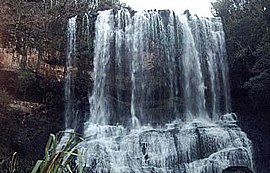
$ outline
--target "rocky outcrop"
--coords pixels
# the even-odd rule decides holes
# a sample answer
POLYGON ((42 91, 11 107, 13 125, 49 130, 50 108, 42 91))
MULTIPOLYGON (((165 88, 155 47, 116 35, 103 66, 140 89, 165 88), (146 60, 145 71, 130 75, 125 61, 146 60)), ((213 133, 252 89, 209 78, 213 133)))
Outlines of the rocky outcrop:
POLYGON ((85 162, 89 170, 96 172, 128 173, 129 172, 147 173, 152 172, 165 173, 169 172, 174 173, 220 173, 228 167, 237 166, 242 166, 253 170, 252 151, 251 141, 247 137, 245 133, 237 126, 236 121, 232 120, 228 121, 224 120, 213 123, 200 120, 196 120, 186 123, 176 122, 169 124, 162 128, 143 127, 139 129, 129 130, 120 126, 93 126, 85 132, 86 141, 80 146, 85 156, 85 162))

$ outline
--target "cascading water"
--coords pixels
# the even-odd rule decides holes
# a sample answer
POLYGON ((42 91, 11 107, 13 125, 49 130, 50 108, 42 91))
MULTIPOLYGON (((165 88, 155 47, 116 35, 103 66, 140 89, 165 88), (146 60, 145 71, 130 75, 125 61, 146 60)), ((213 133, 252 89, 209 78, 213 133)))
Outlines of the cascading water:
MULTIPOLYGON (((197 117, 201 116, 203 118, 207 117, 205 103, 206 105, 205 92, 205 86, 202 73, 202 66, 198 51, 195 46, 195 41, 193 36, 191 32, 191 28, 189 27, 188 20, 186 16, 181 16, 181 21, 183 25, 183 52, 182 65, 184 80, 183 79, 184 87, 183 85, 184 91, 184 102, 186 109, 186 113, 188 117, 193 116, 197 117)), ((198 40, 199 42, 202 40, 198 40)))
POLYGON ((76 121, 74 118, 73 102, 74 96, 73 98, 74 91, 73 93, 74 81, 72 75, 73 69, 75 64, 74 63, 74 59, 76 51, 76 22, 77 16, 70 18, 68 22, 67 40, 68 40, 67 48, 66 71, 65 90, 65 111, 64 115, 65 119, 65 128, 74 128, 74 124, 76 121))
POLYGON ((109 101, 106 97, 110 95, 108 85, 108 73, 107 69, 109 69, 110 53, 111 55, 112 46, 110 42, 113 38, 113 32, 112 28, 113 24, 113 16, 108 15, 111 11, 106 11, 102 14, 100 14, 97 20, 98 23, 103 23, 103 25, 96 25, 96 34, 97 36, 95 42, 95 50, 94 55, 95 53, 94 70, 94 77, 95 85, 94 83, 93 93, 89 100, 90 100, 91 109, 90 111, 91 115, 90 122, 96 124, 104 125, 108 124, 109 119, 111 114, 110 109, 111 111, 112 107, 109 102, 109 101))
POLYGON ((227 68, 224 35, 221 23, 216 19, 212 21, 194 18, 188 20, 186 16, 181 15, 177 15, 173 12, 167 11, 159 12, 136 12, 133 17, 127 10, 121 10, 114 14, 113 11, 106 11, 99 14, 96 24, 96 28, 94 70, 94 89, 91 98, 91 118, 90 122, 96 124, 101 124, 126 123, 121 121, 130 118, 131 124, 141 121, 142 124, 151 123, 160 117, 159 113, 166 114, 172 117, 166 121, 178 118, 183 120, 199 118, 218 120, 219 116, 229 111, 230 96, 228 91, 227 68))
POLYGON ((224 34, 222 29, 222 25, 219 19, 204 19, 179 15, 167 10, 157 11, 146 11, 131 13, 126 9, 120 10, 110 10, 99 12, 96 22, 94 48, 94 69, 93 74, 94 84, 93 89, 89 97, 90 109, 90 116, 89 121, 85 123, 84 135, 87 141, 80 143, 80 148, 84 155, 85 171, 123 173, 140 172, 153 172, 164 173, 168 172, 193 173, 218 173, 230 166, 243 166, 253 170, 251 142, 236 124, 236 117, 232 114, 227 114, 230 109, 230 102, 224 34))
POLYGON ((214 18, 209 21, 209 20, 194 18, 194 22, 191 25, 192 31, 195 41, 196 45, 196 49, 198 50, 200 57, 202 63, 206 64, 204 70, 207 70, 209 72, 203 74, 208 82, 208 84, 206 84, 206 88, 209 88, 208 105, 208 111, 212 119, 217 120, 218 116, 214 116, 222 112, 230 112, 230 94, 228 82, 228 70, 225 45, 224 34, 221 22, 220 23, 219 19, 214 18))

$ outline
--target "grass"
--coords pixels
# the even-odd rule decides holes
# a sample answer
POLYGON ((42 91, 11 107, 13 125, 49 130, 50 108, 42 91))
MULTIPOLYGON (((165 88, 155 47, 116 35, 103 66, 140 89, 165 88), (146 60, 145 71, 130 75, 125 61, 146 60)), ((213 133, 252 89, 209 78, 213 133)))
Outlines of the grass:
POLYGON ((50 134, 49 139, 46 145, 45 150, 45 156, 44 160, 38 160, 31 173, 82 173, 83 169, 82 162, 82 155, 77 148, 78 144, 84 140, 82 138, 78 136, 78 134, 71 132, 60 132, 56 135, 50 134), (61 139, 64 135, 67 135, 68 137, 67 141, 64 141, 64 143, 60 143, 61 139))
POLYGON ((10 171, 11 173, 15 173, 16 172, 17 160, 17 152, 14 152, 12 156, 12 158, 10 164, 10 171))

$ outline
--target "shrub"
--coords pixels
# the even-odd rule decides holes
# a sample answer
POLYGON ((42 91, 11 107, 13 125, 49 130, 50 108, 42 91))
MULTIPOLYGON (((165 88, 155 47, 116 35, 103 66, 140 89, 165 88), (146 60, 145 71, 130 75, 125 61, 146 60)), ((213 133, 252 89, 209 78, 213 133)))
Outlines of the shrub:
POLYGON ((77 136, 77 134, 70 132, 60 132, 60 133, 56 135, 50 134, 50 136, 45 149, 45 159, 43 160, 38 160, 36 164, 31 173, 64 173, 66 172, 71 173, 75 172, 80 173, 82 173, 83 169, 82 164, 82 156, 79 151, 78 152, 77 145, 83 140, 82 138, 77 136), (78 163, 74 163, 75 159, 79 159, 78 163), (64 136, 60 135, 64 133, 64 136))

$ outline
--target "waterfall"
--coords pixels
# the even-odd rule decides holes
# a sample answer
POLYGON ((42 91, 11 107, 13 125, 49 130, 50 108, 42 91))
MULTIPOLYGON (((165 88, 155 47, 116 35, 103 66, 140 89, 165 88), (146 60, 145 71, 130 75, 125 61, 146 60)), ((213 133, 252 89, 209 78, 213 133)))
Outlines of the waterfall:
POLYGON ((103 25, 96 25, 96 31, 95 50, 94 55, 95 53, 94 68, 94 77, 95 85, 94 83, 93 93, 89 100, 90 100, 91 109, 90 111, 91 115, 90 122, 103 125, 107 124, 110 116, 110 112, 111 108, 108 99, 106 98, 109 94, 109 90, 107 81, 108 69, 111 51, 111 46, 110 42, 113 37, 113 24, 114 26, 113 16, 109 16, 110 10, 100 14, 97 20, 98 23, 103 23, 103 25))
POLYGON ((204 68, 204 75, 208 82, 206 86, 208 89, 208 111, 212 119, 217 120, 218 118, 216 115, 221 112, 230 112, 230 94, 228 82, 228 69, 226 53, 224 35, 222 24, 219 18, 214 18, 210 20, 194 18, 193 20, 195 21, 191 26, 193 30, 193 34, 195 39, 196 44, 196 48, 199 52, 201 61, 206 64, 207 68, 204 68))
POLYGON ((219 20, 201 19, 194 17, 187 18, 186 16, 176 14, 172 11, 148 11, 136 12, 133 16, 126 9, 115 12, 111 10, 100 12, 96 22, 95 50, 94 67, 94 87, 93 92, 89 100, 91 107, 90 113, 91 117, 89 122, 102 125, 118 123, 136 126, 140 124, 155 123, 161 119, 165 121, 167 116, 167 122, 176 118, 180 119, 184 121, 199 118, 217 120, 222 114, 227 113, 230 109, 229 105, 230 100, 227 75, 228 75, 225 46, 224 33, 222 29, 222 25, 219 20))
POLYGON ((74 91, 73 93, 74 84, 74 80, 72 77, 73 71, 75 67, 74 60, 76 52, 76 22, 77 16, 73 17, 68 20, 68 24, 67 29, 68 29, 67 34, 67 38, 68 42, 67 47, 66 66, 66 76, 64 89, 65 93, 65 111, 64 115, 65 119, 65 128, 74 128, 74 123, 76 122, 74 118, 73 102, 74 98, 73 99, 74 91))
MULTIPOLYGON (((97 17, 95 25, 94 55, 92 76, 94 81, 93 88, 89 94, 90 118, 84 125, 84 136, 86 140, 80 143, 79 149, 83 155, 84 172, 124 173, 141 172, 151 173, 149 172, 170 173, 174 172, 185 173, 220 173, 228 167, 241 166, 254 171, 252 156, 252 143, 237 125, 237 116, 230 113, 230 96, 224 34, 220 19, 208 19, 182 15, 169 10, 130 12, 125 9, 100 11, 97 17)), ((72 100, 72 71, 74 54, 76 50, 76 17, 70 19, 68 25, 68 40, 67 73, 65 89, 66 100, 72 100)), ((83 35, 89 37, 89 16, 85 14, 82 24, 87 29, 82 31, 83 35)), ((66 112, 72 112, 70 108, 73 102, 66 102, 66 112)), ((69 113, 65 122, 72 123, 69 113)))
MULTIPOLYGON (((205 95, 205 84, 203 78, 202 69, 202 65, 201 61, 199 57, 199 53, 195 46, 196 44, 194 37, 191 32, 191 28, 189 26, 188 20, 186 16, 181 16, 181 21, 183 25, 183 56, 182 61, 183 75, 184 81, 183 79, 184 87, 183 85, 184 91, 183 90, 184 94, 185 114, 186 113, 188 117, 193 116, 197 117, 200 116, 204 118, 206 118, 206 110, 205 106, 206 102, 205 95)), ((197 40, 200 41, 202 40, 197 40)))

